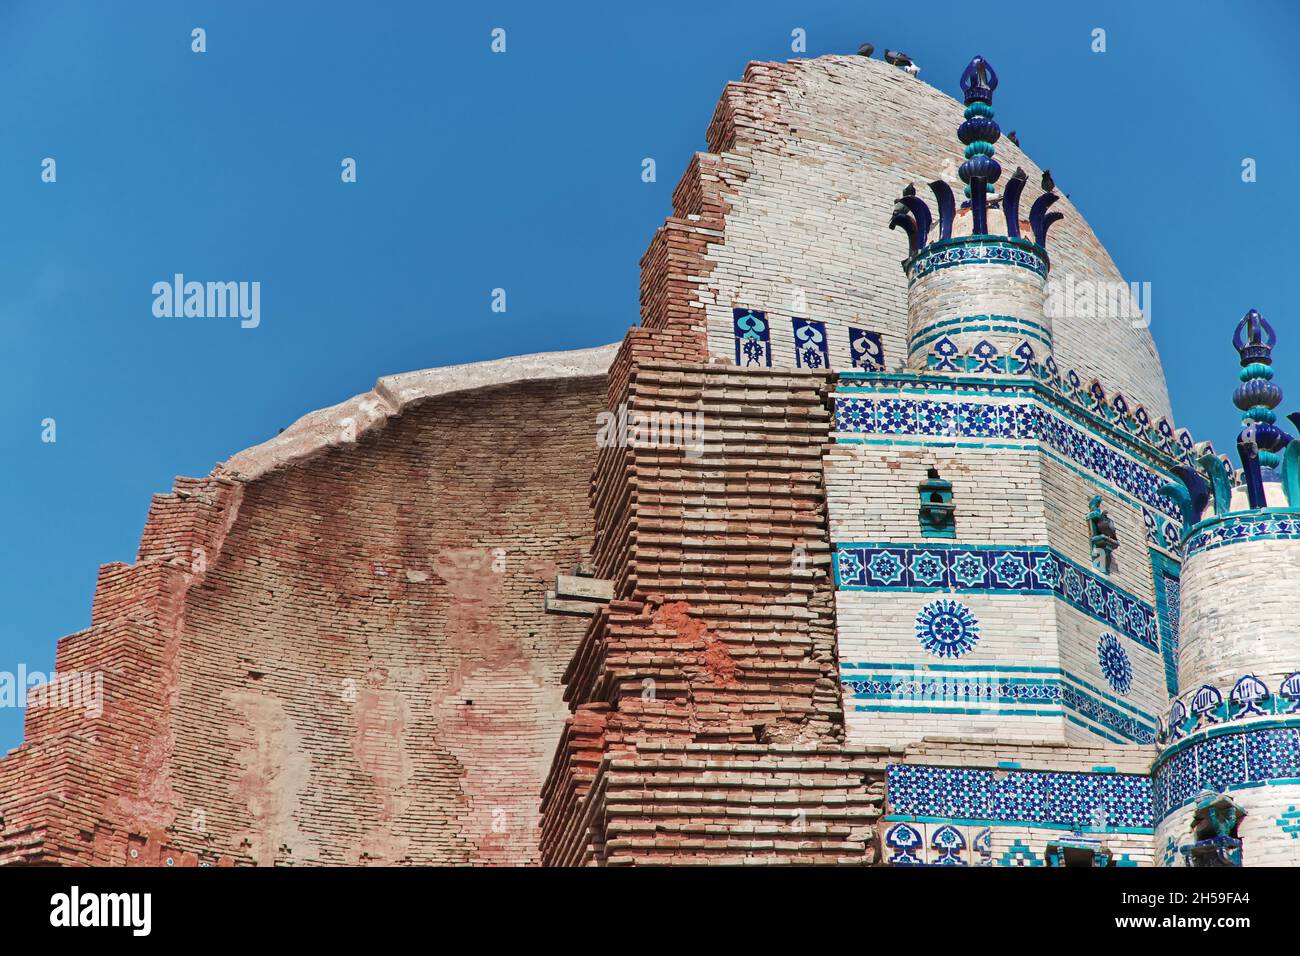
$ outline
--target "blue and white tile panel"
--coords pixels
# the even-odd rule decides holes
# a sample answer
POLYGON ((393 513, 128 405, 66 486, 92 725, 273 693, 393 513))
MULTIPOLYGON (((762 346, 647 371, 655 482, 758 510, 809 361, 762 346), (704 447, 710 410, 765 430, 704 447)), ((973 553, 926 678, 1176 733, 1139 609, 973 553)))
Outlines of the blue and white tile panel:
POLYGON ((1300 723, 1293 719, 1275 721, 1274 727, 1256 723, 1247 730, 1232 726, 1214 729, 1170 748, 1160 757, 1154 770, 1152 790, 1155 818, 1159 820, 1191 802, 1204 790, 1222 792, 1274 785, 1300 785, 1300 723))
POLYGON ((1264 718, 1300 716, 1300 670, 1295 670, 1282 677, 1273 677, 1266 674, 1264 678, 1252 673, 1242 675, 1229 686, 1218 687, 1208 684, 1188 689, 1170 703, 1164 743, 1171 745, 1182 739, 1194 737, 1200 730, 1264 718))
POLYGON ((1030 270, 1040 277, 1047 277, 1048 263, 1045 254, 1026 243, 1004 238, 993 238, 978 242, 965 238, 942 244, 937 242, 918 253, 907 265, 909 285, 934 271, 955 266, 982 263, 1016 266, 1030 270))
POLYGON ((1194 528, 1184 546, 1185 553, 1188 557, 1201 552, 1240 542, 1266 540, 1285 540, 1300 539, 1300 512, 1288 509, 1269 509, 1252 512, 1230 515, 1208 521, 1202 527, 1194 528))
MULTIPOLYGON (((892 866, 1046 867, 1046 846, 1061 838, 1079 838, 1067 827, 994 823, 955 824, 947 821, 923 822, 893 821, 888 816, 884 839, 886 864, 892 866)), ((1111 856, 1109 865, 1113 867, 1151 866, 1155 863, 1150 831, 1139 828, 1129 832, 1110 832, 1088 838, 1103 841, 1111 856)))
POLYGON ((829 370, 837 356, 848 355, 850 368, 859 373, 882 372, 886 363, 884 335, 881 331, 851 327, 844 329, 828 328, 825 321, 796 316, 782 316, 759 309, 732 308, 733 363, 743 368, 768 368, 784 366, 787 354, 793 359, 794 367, 812 370, 829 370))
POLYGON ((1151 779, 1142 775, 1111 773, 1073 773, 1025 770, 942 767, 923 765, 890 765, 887 770, 886 819, 935 820, 1062 827, 1090 832, 1149 832, 1154 824, 1151 779))
POLYGON ((1028 594, 1050 594, 1155 653, 1159 651, 1159 639, 1155 609, 1094 571, 1086 569, 1047 546, 1015 547, 893 543, 837 543, 834 554, 834 579, 839 590, 1028 594))
POLYGON ((1089 682, 1059 668, 1026 666, 1010 667, 971 665, 925 665, 862 662, 841 664, 841 683, 847 707, 856 712, 914 714, 997 715, 1040 717, 1062 717, 1110 742, 1150 744, 1156 740, 1157 719, 1089 682))
POLYGON ((911 437, 954 440, 975 438, 1001 446, 1043 445, 1084 473, 1133 497, 1138 502, 1175 520, 1181 517, 1175 503, 1158 491, 1171 477, 1150 468, 1101 439, 1077 421, 1068 420, 1036 402, 947 400, 896 390, 887 395, 869 388, 842 388, 833 395, 837 441, 852 442, 870 434, 885 442, 911 437))

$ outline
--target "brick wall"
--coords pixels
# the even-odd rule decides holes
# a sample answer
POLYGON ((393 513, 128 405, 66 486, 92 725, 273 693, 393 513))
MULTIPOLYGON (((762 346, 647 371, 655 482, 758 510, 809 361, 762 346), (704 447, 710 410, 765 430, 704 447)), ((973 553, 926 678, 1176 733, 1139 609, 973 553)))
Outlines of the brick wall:
POLYGON ((29 710, 26 744, 0 764, 0 861, 237 863, 536 863, 538 794, 565 714, 558 680, 580 637, 583 619, 543 614, 543 595, 555 576, 586 556, 592 531, 586 488, 606 382, 593 376, 482 389, 408 402, 385 425, 246 479, 179 480, 174 494, 156 497, 135 566, 106 566, 97 591, 92 628, 59 642, 58 669, 103 672, 105 705, 99 718, 66 707, 29 710))
POLYGON ((628 379, 626 405, 631 412, 680 410, 702 416, 702 442, 694 454, 679 446, 608 448, 601 451, 591 495, 598 528, 593 556, 599 575, 613 579, 615 598, 592 622, 565 676, 567 698, 575 708, 548 780, 543 801, 543 860, 555 864, 762 859, 773 863, 797 858, 798 833, 776 845, 772 827, 788 826, 791 818, 758 820, 756 830, 730 815, 727 798, 707 795, 731 769, 730 803, 783 798, 791 813, 816 803, 791 791, 807 773, 827 773, 829 791, 851 790, 861 811, 841 829, 828 823, 814 856, 864 860, 879 797, 853 768, 854 756, 841 753, 842 715, 837 683, 821 458, 829 426, 825 374, 738 371, 715 366, 635 365, 628 379), (619 807, 615 795, 626 787, 642 794, 636 807, 619 807), (659 772, 681 787, 640 785, 659 772), (657 749, 665 746, 682 751, 667 764, 657 749), (639 823, 649 829, 638 836, 624 832, 639 823), (715 748, 705 753, 688 752, 693 744, 715 748), (666 809, 683 799, 690 810, 666 809), (667 773, 684 759, 680 774, 667 773))

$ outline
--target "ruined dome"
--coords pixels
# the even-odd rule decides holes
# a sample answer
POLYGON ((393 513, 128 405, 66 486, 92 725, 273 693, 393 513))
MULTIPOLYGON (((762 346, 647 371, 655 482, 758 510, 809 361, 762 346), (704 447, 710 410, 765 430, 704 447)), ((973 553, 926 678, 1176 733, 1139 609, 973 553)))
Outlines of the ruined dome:
MULTIPOLYGON (((762 310, 771 317, 773 366, 794 366, 788 317, 803 316, 826 322, 831 368, 852 369, 847 329, 866 328, 882 332, 886 369, 899 368, 907 352, 907 281, 899 263, 909 254, 904 236, 887 228, 888 212, 907 185, 946 179, 960 198, 963 151, 955 133, 962 121, 963 105, 925 82, 881 61, 859 56, 831 56, 785 63, 750 63, 742 81, 728 84, 708 132, 709 153, 697 155, 674 194, 674 215, 657 239, 670 248, 658 256, 654 244, 643 263, 642 298, 644 323, 707 330, 708 352, 717 361, 734 361, 733 307, 762 310)), ((1148 329, 1127 320, 1064 315, 1055 319, 1055 357, 1062 374, 1074 369, 1082 381, 1099 380, 1109 395, 1123 393, 1130 407, 1144 406, 1152 421, 1170 416, 1170 403, 1158 355, 1148 329)), ((1052 277, 1112 287, 1124 279, 1078 210, 1063 195, 1052 209, 1065 217, 1051 229, 1052 277)), ((1038 192, 1043 169, 1005 137, 996 144, 1003 171, 999 192, 1010 172, 1023 167, 1029 184, 1022 215, 1038 192)))

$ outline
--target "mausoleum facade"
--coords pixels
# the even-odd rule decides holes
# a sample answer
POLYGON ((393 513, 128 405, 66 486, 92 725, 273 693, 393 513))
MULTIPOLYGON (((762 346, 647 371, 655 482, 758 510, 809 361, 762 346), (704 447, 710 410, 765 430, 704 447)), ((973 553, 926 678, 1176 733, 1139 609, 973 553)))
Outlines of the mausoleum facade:
POLYGON ((1156 347, 1131 296, 1100 312, 1052 284, 1095 294, 1127 286, 1075 207, 997 125, 994 68, 977 56, 962 75, 963 104, 877 59, 835 56, 783 64, 755 63, 726 92, 641 263, 641 321, 615 346, 396 375, 155 498, 135 564, 104 566, 89 627, 59 642, 58 669, 104 674, 103 714, 33 708, 23 745, 0 761, 0 862, 106 865, 481 864, 605 865, 768 864, 1062 866, 1295 865, 1300 858, 1300 664, 1289 620, 1300 603, 1300 445, 1277 425, 1271 326, 1253 310, 1238 324, 1240 468, 1174 424, 1156 347), (513 467, 499 457, 508 427, 513 467))

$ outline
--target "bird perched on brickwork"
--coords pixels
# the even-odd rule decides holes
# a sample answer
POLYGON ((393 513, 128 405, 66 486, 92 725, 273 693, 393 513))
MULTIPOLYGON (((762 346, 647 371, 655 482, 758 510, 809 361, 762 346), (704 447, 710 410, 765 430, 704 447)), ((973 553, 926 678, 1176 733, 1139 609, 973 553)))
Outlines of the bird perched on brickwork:
POLYGON ((874 45, 870 43, 863 43, 858 50, 858 55, 866 57, 871 57, 874 51, 874 45))
POLYGON ((887 62, 903 70, 913 76, 919 74, 920 68, 914 64, 911 58, 903 52, 890 50, 885 51, 884 57, 887 62))
POLYGON ((1049 168, 1049 170, 1044 170, 1040 184, 1042 189, 1046 192, 1052 192, 1055 188, 1055 184, 1049 168))
POLYGON ((1022 167, 1017 167, 1011 178, 1012 180, 1027 181, 1027 175, 1022 167))
POLYGON ((886 49, 884 56, 885 61, 889 64, 902 67, 911 63, 911 59, 903 52, 886 49))
POLYGON ((914 184, 910 183, 905 188, 903 192, 903 197, 911 197, 916 195, 916 190, 914 184))
POLYGON ((1020 142, 1016 132, 1014 130, 1007 133, 1006 136, 1007 139, 1018 147, 1020 146, 1020 142))
POLYGON ((1107 513, 1102 512, 1100 517, 1095 520, 1097 534, 1110 540, 1117 541, 1117 530, 1114 522, 1107 513))

